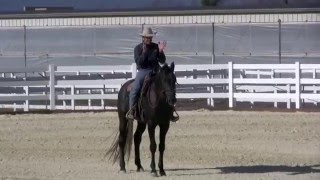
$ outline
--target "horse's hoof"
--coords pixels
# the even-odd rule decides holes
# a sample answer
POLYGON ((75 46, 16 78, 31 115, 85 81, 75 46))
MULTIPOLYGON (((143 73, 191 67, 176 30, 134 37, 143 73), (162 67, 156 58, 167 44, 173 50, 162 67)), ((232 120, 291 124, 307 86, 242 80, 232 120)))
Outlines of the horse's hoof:
POLYGON ((119 173, 121 174, 125 174, 126 172, 125 168, 124 170, 120 170, 119 173))
POLYGON ((166 176, 166 175, 165 171, 163 171, 161 172, 160 170, 160 176, 166 176))
POLYGON ((158 177, 158 176, 157 172, 151 172, 151 175, 154 177, 158 177))
POLYGON ((144 172, 144 168, 142 166, 138 168, 137 167, 137 172, 144 172))

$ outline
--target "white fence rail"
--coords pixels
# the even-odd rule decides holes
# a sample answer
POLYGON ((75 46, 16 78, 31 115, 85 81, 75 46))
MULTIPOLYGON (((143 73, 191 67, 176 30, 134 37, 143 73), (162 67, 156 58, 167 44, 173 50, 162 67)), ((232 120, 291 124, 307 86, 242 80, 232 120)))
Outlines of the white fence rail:
MULTIPOLYGON (((214 106, 217 99, 223 99, 228 100, 230 108, 236 107, 236 102, 250 102, 253 107, 255 102, 270 102, 274 103, 274 107, 278 107, 278 103, 286 103, 289 109, 294 102, 296 110, 301 108, 301 103, 309 103, 318 106, 320 101, 320 81, 319 77, 320 69, 320 64, 301 64, 298 62, 294 64, 234 64, 230 62, 226 64, 198 65, 177 65, 176 70, 177 80, 179 84, 177 87, 177 99, 207 99, 208 105, 214 106)), ((50 109, 77 110, 84 109, 88 110, 97 109, 116 108, 113 106, 106 106, 106 100, 117 100, 117 93, 122 84, 136 75, 136 66, 134 64, 126 66, 61 66, 56 67, 52 65, 46 68, 26 68, 4 69, 0 68, 0 108, 12 108, 15 110, 20 108, 27 112, 31 109, 50 109), (82 104, 75 102, 81 100, 87 102, 82 104)))

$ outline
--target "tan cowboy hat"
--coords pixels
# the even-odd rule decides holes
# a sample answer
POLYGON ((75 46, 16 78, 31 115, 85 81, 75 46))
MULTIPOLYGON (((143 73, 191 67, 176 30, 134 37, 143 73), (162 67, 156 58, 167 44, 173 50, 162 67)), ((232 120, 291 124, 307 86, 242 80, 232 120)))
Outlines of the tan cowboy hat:
POLYGON ((149 27, 144 27, 143 31, 141 31, 143 32, 138 35, 141 35, 143 37, 152 37, 157 34, 155 33, 157 32, 151 31, 153 30, 149 27))

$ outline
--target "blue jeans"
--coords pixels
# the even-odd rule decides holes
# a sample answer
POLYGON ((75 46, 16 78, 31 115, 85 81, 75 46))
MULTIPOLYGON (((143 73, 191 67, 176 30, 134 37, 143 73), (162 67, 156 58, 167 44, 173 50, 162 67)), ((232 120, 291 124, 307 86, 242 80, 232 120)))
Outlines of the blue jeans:
POLYGON ((150 69, 139 69, 139 71, 138 71, 134 81, 133 84, 132 88, 129 95, 129 106, 131 109, 136 102, 140 94, 140 92, 142 88, 145 77, 153 70, 150 69))

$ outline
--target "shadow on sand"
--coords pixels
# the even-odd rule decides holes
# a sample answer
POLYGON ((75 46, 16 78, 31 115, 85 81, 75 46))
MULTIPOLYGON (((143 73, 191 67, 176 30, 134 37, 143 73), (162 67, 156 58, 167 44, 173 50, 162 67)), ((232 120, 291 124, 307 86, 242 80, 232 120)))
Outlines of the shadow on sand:
POLYGON ((207 175, 220 174, 241 173, 268 173, 279 172, 288 173, 288 175, 295 175, 311 173, 320 173, 320 165, 302 166, 282 166, 262 165, 259 165, 255 166, 227 166, 223 167, 207 168, 183 168, 171 169, 167 169, 168 172, 172 171, 173 172, 180 172, 176 174, 173 176, 194 175, 207 175), (221 172, 216 172, 219 171, 221 172))
POLYGON ((236 166, 222 167, 218 167, 214 168, 217 169, 221 171, 220 173, 225 173, 223 174, 232 173, 266 173, 279 172, 290 173, 290 175, 304 174, 309 173, 320 173, 320 165, 304 166, 275 166, 263 165, 260 165, 256 166, 236 166), (318 168, 318 169, 315 168, 319 167, 318 168))

